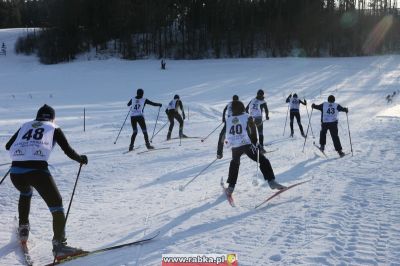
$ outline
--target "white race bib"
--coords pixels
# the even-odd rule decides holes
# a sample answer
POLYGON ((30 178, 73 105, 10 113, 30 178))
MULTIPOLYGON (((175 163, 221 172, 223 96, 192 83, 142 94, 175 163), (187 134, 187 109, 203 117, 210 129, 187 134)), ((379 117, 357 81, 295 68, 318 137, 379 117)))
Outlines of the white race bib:
POLYGON ((244 145, 251 144, 251 141, 248 135, 247 131, 247 127, 249 116, 248 114, 241 114, 243 115, 229 117, 226 121, 227 125, 226 129, 226 133, 228 144, 232 146, 233 147, 239 147, 244 145))
POLYGON ((323 105, 323 112, 322 121, 325 123, 334 122, 338 121, 338 112, 337 108, 338 104, 334 103, 324 102, 323 105))
POLYGON ((57 127, 54 123, 46 121, 31 121, 31 122, 24 123, 20 129, 17 137, 10 149, 10 156, 13 161, 27 161, 31 160, 36 161, 47 161, 53 148, 53 140, 54 132, 57 127))
POLYGON ((262 116, 261 107, 262 104, 266 102, 263 100, 259 100, 256 98, 255 98, 250 102, 249 107, 249 111, 251 116, 254 117, 260 117, 262 116))
POLYGON ((143 116, 143 112, 144 106, 146 99, 147 98, 143 98, 139 99, 134 98, 133 97, 132 102, 131 116, 143 116))

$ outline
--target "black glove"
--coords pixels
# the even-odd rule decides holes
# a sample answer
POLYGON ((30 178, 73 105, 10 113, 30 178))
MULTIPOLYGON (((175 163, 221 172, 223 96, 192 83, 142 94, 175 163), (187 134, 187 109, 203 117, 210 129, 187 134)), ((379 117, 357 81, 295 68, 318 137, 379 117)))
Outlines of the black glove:
POLYGON ((266 116, 266 120, 269 120, 269 116, 266 116))
POLYGON ((290 98, 292 97, 292 94, 291 94, 287 97, 290 98))
POLYGON ((185 120, 185 113, 183 113, 182 116, 183 116, 183 120, 185 120))
POLYGON ((80 155, 80 163, 83 164, 87 165, 88 163, 88 159, 86 155, 80 155))
POLYGON ((166 109, 165 112, 168 116, 168 109, 166 109))
POLYGON ((225 117, 223 117, 222 122, 225 123, 226 123, 225 117))
POLYGON ((315 108, 316 105, 314 103, 310 106, 313 108, 315 108))
POLYGON ((161 102, 160 104, 158 104, 159 107, 163 107, 162 106, 161 102))
POLYGON ((344 108, 344 112, 348 113, 348 108, 344 108))
POLYGON ((304 101, 305 105, 307 105, 307 102, 305 98, 304 101))

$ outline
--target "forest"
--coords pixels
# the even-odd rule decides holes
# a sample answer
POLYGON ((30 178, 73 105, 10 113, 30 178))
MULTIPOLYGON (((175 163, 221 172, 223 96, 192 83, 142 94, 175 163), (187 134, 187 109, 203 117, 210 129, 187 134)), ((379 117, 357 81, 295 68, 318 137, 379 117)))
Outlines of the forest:
POLYGON ((51 64, 73 60, 80 54, 91 51, 97 54, 108 54, 125 59, 159 58, 182 59, 269 57, 279 57, 296 56, 302 57, 355 56, 395 53, 400 52, 400 14, 396 0, 144 0, 0 0, 0 28, 8 28, 21 27, 30 29, 27 34, 18 40, 15 49, 18 53, 38 55, 42 63, 51 64))

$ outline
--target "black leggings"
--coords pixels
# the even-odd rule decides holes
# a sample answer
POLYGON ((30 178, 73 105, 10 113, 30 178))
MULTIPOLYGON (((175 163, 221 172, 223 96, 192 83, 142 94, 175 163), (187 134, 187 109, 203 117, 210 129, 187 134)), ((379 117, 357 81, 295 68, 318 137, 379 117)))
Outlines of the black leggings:
POLYGON ((134 143, 138 132, 137 126, 137 122, 139 125, 143 133, 146 145, 147 144, 149 144, 149 142, 146 125, 145 120, 143 116, 132 116, 131 119, 131 123, 133 131, 131 138, 131 141, 130 146, 134 147, 134 143))
POLYGON ((20 174, 15 174, 11 173, 10 175, 13 185, 20 191, 20 195, 18 207, 19 215, 19 224, 29 224, 29 216, 32 193, 32 186, 36 190, 46 203, 53 216, 53 225, 54 239, 61 240, 65 238, 64 228, 65 218, 62 199, 58 189, 50 173, 46 170, 37 170, 26 173, 20 174))
POLYGON ((320 145, 326 146, 326 136, 328 129, 329 131, 336 151, 340 151, 343 149, 342 148, 339 136, 338 135, 338 123, 336 122, 332 122, 328 123, 323 123, 321 124, 320 139, 320 145))
POLYGON ((264 142, 263 127, 263 122, 262 117, 255 117, 254 120, 255 123, 257 128, 258 134, 259 139, 258 140, 261 146, 262 144, 262 147, 264 142))
MULTIPOLYGON (((227 181, 231 187, 234 187, 237 181, 239 171, 240 161, 240 157, 245 154, 254 161, 257 161, 257 154, 256 149, 251 146, 253 145, 245 145, 237 148, 232 148, 232 159, 230 163, 229 176, 227 181)), ((264 177, 264 179, 270 181, 275 179, 274 173, 271 165, 269 161, 263 154, 259 153, 259 157, 260 169, 264 177)))
POLYGON ((169 128, 169 132, 172 132, 174 125, 174 119, 176 119, 179 123, 179 131, 181 132, 183 129, 184 123, 182 117, 177 111, 173 110, 168 110, 168 117, 170 124, 169 128))
POLYGON ((301 122, 300 113, 297 111, 290 111, 290 126, 292 134, 294 131, 293 127, 294 117, 296 118, 299 128, 301 133, 304 134, 303 128, 301 122))

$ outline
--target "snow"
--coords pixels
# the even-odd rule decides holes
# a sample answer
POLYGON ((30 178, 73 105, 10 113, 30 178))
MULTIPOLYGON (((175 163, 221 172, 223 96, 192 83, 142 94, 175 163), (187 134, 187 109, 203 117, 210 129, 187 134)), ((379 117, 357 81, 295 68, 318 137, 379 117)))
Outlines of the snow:
MULTIPOLYGON (((74 62, 55 65, 40 65, 34 56, 14 55, 12 47, 17 37, 27 31, 23 29, 0 30, 0 42, 7 42, 8 56, 0 56, 0 140, 2 147, 23 122, 34 118, 37 110, 45 102, 56 109, 56 122, 64 131, 70 143, 79 153, 88 155, 89 165, 83 166, 67 226, 68 244, 89 250, 129 242, 156 231, 162 231, 157 239, 148 243, 78 259, 64 265, 160 265, 162 254, 204 253, 219 254, 237 253, 240 265, 400 265, 400 227, 399 158, 400 106, 398 99, 387 105, 385 96, 400 88, 400 55, 353 58, 312 58, 236 59, 181 61, 167 60, 167 71, 162 71, 158 60, 127 61, 115 59, 88 61, 82 57, 74 62), (137 155, 145 149, 140 131, 135 144, 137 151, 123 155, 129 144, 131 129, 129 122, 124 126, 117 144, 113 144, 128 110, 126 104, 140 86, 145 90, 145 97, 162 104, 157 130, 167 121, 164 108, 174 95, 179 93, 186 109, 190 105, 189 120, 185 121, 185 135, 204 137, 220 124, 222 109, 235 93, 246 104, 254 97, 258 89, 265 89, 271 119, 263 125, 267 150, 280 149, 267 154, 279 182, 289 184, 313 178, 311 182, 291 189, 255 211, 254 207, 274 192, 261 180, 258 188, 252 185, 256 164, 245 156, 242 157, 238 182, 234 195, 237 207, 233 208, 227 202, 219 184, 221 177, 227 178, 230 158, 230 150, 224 149, 224 158, 216 162, 182 191, 177 188, 185 184, 215 159, 219 129, 203 143, 198 139, 164 141, 167 132, 164 128, 154 139, 153 146, 171 148, 137 155), (320 103, 333 93, 338 103, 349 108, 348 115, 354 154, 339 160, 329 136, 326 149, 329 159, 322 158, 312 144, 314 140, 318 143, 320 112, 312 112, 312 127, 315 138, 310 137, 302 154, 303 141, 295 122, 295 139, 288 139, 289 124, 286 129, 286 137, 282 136, 287 110, 285 99, 293 91, 310 103, 320 103), (86 108, 86 132, 83 132, 83 108, 86 108)), ((0 265, 23 265, 23 258, 15 239, 14 226, 19 194, 8 177, 0 187, 0 265)), ((41 197, 35 191, 30 214, 32 256, 39 266, 51 262, 51 216, 41 197)), ((57 145, 50 159, 50 168, 67 207, 79 166, 65 156, 57 145)), ((339 132, 344 151, 350 153, 350 146, 346 115, 340 113, 339 132)), ((149 134, 153 132, 158 108, 146 105, 145 115, 149 134)), ((4 148, 0 152, 0 164, 11 162, 7 153, 4 148)), ((301 111, 303 127, 307 128, 307 114, 303 105, 301 111)), ((0 168, 1 177, 8 171, 7 165, 0 168)), ((177 122, 172 136, 177 136, 177 122)))

